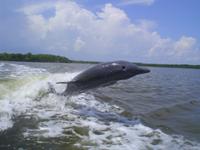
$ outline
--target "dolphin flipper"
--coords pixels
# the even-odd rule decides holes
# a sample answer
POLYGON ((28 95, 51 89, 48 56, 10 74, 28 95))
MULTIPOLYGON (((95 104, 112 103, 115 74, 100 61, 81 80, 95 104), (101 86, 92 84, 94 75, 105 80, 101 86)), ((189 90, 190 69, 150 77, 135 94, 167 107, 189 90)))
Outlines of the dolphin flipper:
POLYGON ((69 82, 56 82, 56 84, 67 84, 71 82, 69 82))
POLYGON ((102 87, 104 87, 112 85, 118 82, 116 81, 111 81, 113 82, 109 82, 107 83, 102 85, 102 87))

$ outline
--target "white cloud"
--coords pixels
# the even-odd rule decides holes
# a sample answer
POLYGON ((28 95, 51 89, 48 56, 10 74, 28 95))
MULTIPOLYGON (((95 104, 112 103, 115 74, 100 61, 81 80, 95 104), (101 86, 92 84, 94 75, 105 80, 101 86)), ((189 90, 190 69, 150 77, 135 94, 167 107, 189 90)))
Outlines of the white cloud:
POLYGON ((38 14, 43 12, 44 11, 52 8, 52 6, 53 8, 55 3, 51 2, 44 2, 42 3, 35 4, 29 5, 25 6, 27 7, 23 7, 19 9, 18 10, 18 11, 22 11, 23 12, 27 15, 31 15, 37 13, 38 13, 38 14))
POLYGON ((142 19, 140 19, 139 21, 138 19, 139 26, 144 29, 147 30, 152 30, 156 28, 157 26, 157 25, 154 21, 142 19))
POLYGON ((123 5, 133 5, 137 4, 144 5, 151 5, 156 1, 154 0, 121 0, 123 1, 118 4, 123 5))
POLYGON ((84 48, 85 42, 83 40, 82 41, 80 37, 78 37, 75 42, 74 46, 74 50, 78 51, 82 49, 83 46, 84 48))
POLYGON ((183 55, 190 52, 191 51, 195 49, 196 39, 192 37, 188 37, 182 36, 179 40, 175 42, 174 47, 175 53, 179 55, 183 55))
POLYGON ((58 1, 51 3, 41 3, 29 5, 22 8, 20 10, 26 17, 28 29, 27 43, 31 43, 31 46, 36 49, 44 49, 52 53, 64 54, 67 56, 78 59, 104 60, 123 59, 134 61, 145 61, 154 62, 173 63, 185 61, 184 56, 188 54, 187 62, 192 62, 194 58, 199 62, 199 52, 196 45, 197 44, 196 39, 192 37, 182 36, 179 40, 175 41, 169 38, 162 38, 155 30, 156 25, 154 22, 147 20, 140 20, 139 23, 133 23, 128 17, 126 13, 122 10, 113 6, 112 4, 106 4, 104 8, 99 12, 94 13, 80 6, 76 3, 71 1, 58 1), (53 15, 47 18, 43 14, 44 12, 48 13, 49 10, 54 11, 53 15))

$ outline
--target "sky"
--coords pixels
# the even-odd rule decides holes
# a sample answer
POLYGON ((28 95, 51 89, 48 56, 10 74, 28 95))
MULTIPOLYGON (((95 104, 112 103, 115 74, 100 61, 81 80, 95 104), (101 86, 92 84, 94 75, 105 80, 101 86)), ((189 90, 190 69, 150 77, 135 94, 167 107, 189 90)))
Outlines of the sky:
POLYGON ((125 60, 135 62, 152 63, 200 64, 200 0, 109 0, 36 0, 0 0, 0 52, 25 53, 29 52, 34 53, 44 53, 60 55, 71 59, 80 60, 108 61, 119 60, 125 60))

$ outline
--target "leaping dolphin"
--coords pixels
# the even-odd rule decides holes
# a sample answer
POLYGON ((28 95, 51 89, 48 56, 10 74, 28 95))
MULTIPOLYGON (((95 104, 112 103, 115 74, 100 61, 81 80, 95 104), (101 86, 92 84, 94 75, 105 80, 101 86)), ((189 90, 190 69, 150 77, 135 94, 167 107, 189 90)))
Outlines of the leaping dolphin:
MULTIPOLYGON (((150 72, 150 70, 149 69, 140 67, 130 62, 124 61, 114 61, 112 62, 100 63, 86 70, 74 77, 71 81, 67 82, 57 82, 57 84, 67 84, 67 86, 64 92, 58 95, 62 95, 66 96, 84 92, 90 89, 112 85, 113 84, 120 80, 123 80, 128 79, 136 75, 150 72)), ((55 90, 52 90, 53 88, 50 90, 55 92, 55 90)))

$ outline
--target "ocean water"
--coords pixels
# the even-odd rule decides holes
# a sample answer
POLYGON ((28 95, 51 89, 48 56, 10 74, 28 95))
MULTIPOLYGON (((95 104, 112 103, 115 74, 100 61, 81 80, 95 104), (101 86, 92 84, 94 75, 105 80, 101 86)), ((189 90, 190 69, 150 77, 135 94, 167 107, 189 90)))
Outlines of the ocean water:
POLYGON ((50 63, 38 63, 0 62, 0 149, 6 150, 7 149, 46 149, 81 150, 85 149, 96 150, 98 149, 103 150, 170 150, 200 150, 200 144, 200 70, 191 69, 159 68, 150 68, 151 72, 147 74, 136 76, 128 80, 121 81, 111 86, 97 89, 84 93, 70 97, 58 96, 54 94, 46 94, 48 90, 48 83, 51 83, 55 88, 57 92, 62 92, 66 85, 56 85, 56 82, 63 81, 69 81, 80 72, 92 65, 86 64, 72 64, 50 63))

